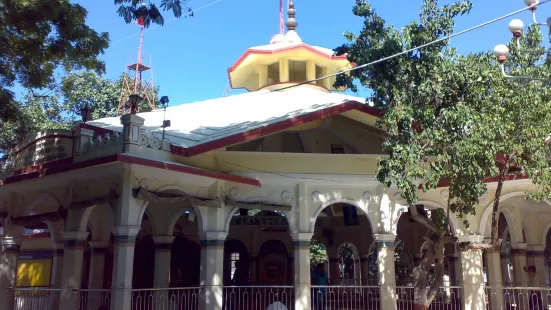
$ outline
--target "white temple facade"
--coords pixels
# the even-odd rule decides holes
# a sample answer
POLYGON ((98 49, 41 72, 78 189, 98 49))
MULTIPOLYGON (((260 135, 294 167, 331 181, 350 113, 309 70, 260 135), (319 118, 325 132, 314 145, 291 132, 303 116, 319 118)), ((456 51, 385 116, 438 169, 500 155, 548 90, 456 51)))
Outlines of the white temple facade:
MULTIPOLYGON (((115 310, 156 309, 296 309, 413 309, 412 269, 422 256, 425 230, 411 221, 396 189, 386 189, 375 179, 378 158, 386 156, 382 150, 384 132, 377 127, 378 111, 359 98, 335 92, 333 79, 304 83, 352 66, 344 56, 334 56, 331 50, 305 44, 297 34, 294 7, 291 0, 287 33, 274 36, 269 44, 248 49, 228 71, 232 87, 249 89, 249 93, 170 107, 165 114, 172 126, 162 129, 165 113, 160 110, 84 122, 71 131, 54 131, 24 136, 0 170, 0 216, 2 244, 0 255, 0 309, 110 309, 115 310), (328 283, 313 283, 311 275, 324 265, 328 283), (328 255, 319 259, 311 252, 315 245, 328 255)), ((551 302, 549 269, 545 257, 551 220, 551 205, 524 199, 525 193, 535 189, 529 179, 507 180, 502 195, 499 227, 502 251, 446 249, 445 282, 430 309, 546 309, 551 302)), ((453 230, 460 242, 481 242, 490 237, 491 210, 496 183, 488 178, 488 193, 482 197, 475 215, 465 218, 469 225, 452 215, 453 230)), ((428 210, 446 207, 448 190, 444 187, 422 194, 419 204, 428 210)))

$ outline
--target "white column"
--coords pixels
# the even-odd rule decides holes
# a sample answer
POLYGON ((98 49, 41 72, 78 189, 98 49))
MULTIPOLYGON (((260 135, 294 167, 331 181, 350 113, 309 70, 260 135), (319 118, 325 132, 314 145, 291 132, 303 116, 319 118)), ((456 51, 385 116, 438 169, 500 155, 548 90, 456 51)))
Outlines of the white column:
POLYGON ((59 310, 72 309, 78 307, 79 298, 79 294, 73 291, 81 288, 82 269, 83 263, 83 256, 87 241, 88 232, 74 231, 68 231, 61 233, 64 241, 64 259, 65 263, 62 268, 61 289, 59 310))
POLYGON ((55 288, 61 287, 62 272, 63 268, 64 245, 63 243, 55 243, 53 251, 54 251, 52 259, 52 265, 51 278, 50 285, 55 288))
POLYGON ((171 261, 171 256, 172 244, 175 237, 173 236, 152 236, 155 243, 155 255, 154 278, 154 288, 168 288, 169 286, 170 271, 171 261))
POLYGON ((490 302, 490 310, 499 310, 503 309, 504 305, 503 284, 503 280, 501 269, 502 269, 501 262, 501 258, 499 249, 495 250, 488 250, 486 253, 487 260, 488 282, 491 289, 489 298, 490 302))
POLYGON ((394 249, 394 244, 396 236, 392 234, 376 234, 374 235, 377 248, 377 260, 379 271, 380 302, 380 310, 397 310, 396 297, 396 281, 395 272, 394 249))
POLYGON ((354 285, 361 285, 361 277, 362 279, 361 272, 361 266, 360 259, 354 259, 354 285))
POLYGON ((360 254, 360 258, 359 263, 360 261, 361 279, 361 285, 365 286, 369 285, 368 280, 369 282, 369 269, 368 262, 369 254, 360 254))
MULTIPOLYGON (((463 286, 463 292, 462 296, 463 306, 463 310, 476 310, 485 309, 485 294, 484 287, 483 264, 482 251, 478 249, 467 249, 460 251, 459 255, 461 267, 461 275, 463 286)), ((478 243, 483 241, 484 237, 479 235, 470 235, 466 236, 458 236, 458 242, 465 242, 478 243)))
POLYGON ((501 264, 502 278, 503 282, 505 285, 512 284, 513 280, 512 282, 510 271, 510 266, 509 268, 507 257, 505 253, 500 253, 501 264))
POLYGON ((5 237, 1 239, 0 263, 0 309, 13 309, 13 292, 10 288, 15 288, 17 272, 17 259, 19 254, 21 238, 5 237))
POLYGON ((130 310, 131 308, 133 264, 134 260, 134 249, 136 240, 136 236, 139 231, 140 227, 136 226, 118 226, 113 228, 114 258, 113 267, 112 284, 111 309, 124 310, 130 310))
POLYGON ((511 251, 512 260, 513 264, 514 277, 515 281, 515 286, 524 287, 528 286, 528 280, 527 273, 523 270, 527 265, 526 253, 527 245, 526 243, 519 243, 514 245, 511 251))
POLYGON ((310 244, 313 233, 296 233, 291 235, 294 246, 294 267, 295 278, 294 282, 295 288, 295 310, 311 310, 311 286, 310 263, 310 244))
POLYGON ((89 277, 88 288, 93 289, 103 289, 105 262, 105 256, 107 249, 107 243, 104 241, 90 241, 89 246, 91 249, 90 266, 89 277))
POLYGON ((546 287, 547 268, 545 267, 544 258, 544 252, 545 246, 538 246, 532 245, 527 247, 527 253, 526 251, 527 261, 528 265, 535 266, 536 268, 536 275, 533 281, 530 286, 542 287, 546 287))
POLYGON ((222 310, 223 304, 223 270, 224 248, 224 243, 228 234, 224 232, 207 232, 201 235, 201 268, 200 272, 201 276, 201 285, 204 290, 204 294, 202 295, 200 307, 203 310, 222 310))

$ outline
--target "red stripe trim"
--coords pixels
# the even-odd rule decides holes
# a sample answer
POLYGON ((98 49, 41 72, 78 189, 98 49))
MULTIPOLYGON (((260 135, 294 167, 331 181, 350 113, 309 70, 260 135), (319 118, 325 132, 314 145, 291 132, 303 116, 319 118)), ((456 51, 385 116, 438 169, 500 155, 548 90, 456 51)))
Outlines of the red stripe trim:
POLYGON ((60 165, 72 164, 73 159, 72 157, 68 157, 63 159, 55 161, 45 163, 29 167, 25 167, 21 169, 18 170, 14 170, 13 174, 16 175, 28 173, 60 165))
POLYGON ((245 184, 260 187, 261 184, 258 180, 235 175, 205 170, 198 168, 163 162, 139 158, 123 154, 116 154, 86 161, 62 165, 37 170, 23 174, 12 176, 0 181, 0 186, 8 184, 15 183, 61 173, 110 163, 121 162, 146 166, 195 175, 245 184))
POLYGON ((240 133, 217 140, 201 144, 188 148, 184 148, 179 146, 171 145, 171 153, 178 155, 188 157, 200 154, 227 146, 252 140, 293 127, 295 126, 330 117, 352 110, 357 110, 373 116, 380 117, 380 110, 355 101, 350 101, 345 103, 317 111, 295 117, 279 122, 262 127, 250 130, 246 132, 240 133))
POLYGON ((156 168, 179 172, 223 180, 239 183, 260 187, 262 185, 258 180, 235 175, 210 171, 188 166, 183 166, 181 165, 151 160, 130 156, 123 154, 119 154, 119 160, 126 163, 141 165, 156 168))

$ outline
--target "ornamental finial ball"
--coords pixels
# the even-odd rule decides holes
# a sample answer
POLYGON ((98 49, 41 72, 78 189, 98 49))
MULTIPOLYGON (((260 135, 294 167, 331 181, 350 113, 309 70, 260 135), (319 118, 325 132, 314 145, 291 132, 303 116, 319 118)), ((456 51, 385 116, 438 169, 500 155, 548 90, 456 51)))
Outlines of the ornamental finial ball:
POLYGON ((506 59, 509 52, 509 48, 506 45, 500 44, 494 48, 494 54, 500 63, 503 63, 506 59))
POLYGON ((515 38, 517 38, 521 37, 524 29, 524 24, 522 20, 518 19, 515 19, 510 22, 508 27, 511 32, 515 38))
POLYGON ((530 7, 538 5, 540 1, 538 0, 524 0, 525 4, 530 7))

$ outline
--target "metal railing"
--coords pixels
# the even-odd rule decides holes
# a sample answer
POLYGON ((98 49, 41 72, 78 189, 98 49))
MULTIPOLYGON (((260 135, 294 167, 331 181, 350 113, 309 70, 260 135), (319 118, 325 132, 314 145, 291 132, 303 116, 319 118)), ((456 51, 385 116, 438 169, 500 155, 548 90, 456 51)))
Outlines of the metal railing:
POLYGON ((189 288, 147 289, 132 289, 132 310, 195 310, 199 309, 199 304, 201 296, 201 290, 198 286, 189 288))
POLYGON ((223 310, 290 310, 294 309, 295 300, 294 297, 294 286, 291 285, 287 286, 227 286, 223 287, 223 310))
POLYGON ((341 309, 368 310, 374 310, 379 308, 379 286, 319 286, 312 286, 311 299, 312 297, 311 306, 312 310, 337 310, 341 309))
POLYGON ((107 310, 110 308, 111 296, 111 289, 75 289, 73 292, 79 295, 78 300, 78 310, 96 310, 100 309, 103 310, 107 310))
POLYGON ((57 310, 60 293, 60 289, 48 288, 43 288, 35 287, 33 288, 12 288, 8 289, 13 293, 13 304, 14 310, 57 310))
POLYGON ((505 309, 520 310, 547 310, 551 302, 551 288, 533 287, 503 287, 503 301, 505 309))
MULTIPOLYGON (((441 287, 433 300, 429 305, 429 309, 434 310, 462 310, 461 297, 461 291, 462 287, 458 286, 444 286, 446 287, 441 287)), ((397 310, 407 310, 414 309, 414 287, 408 287, 398 286, 396 289, 396 294, 397 310)))

